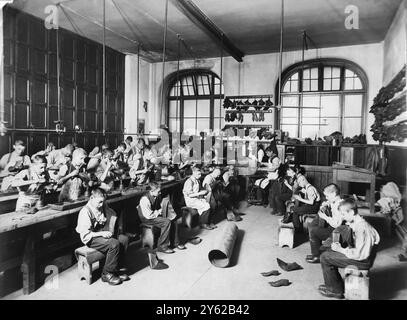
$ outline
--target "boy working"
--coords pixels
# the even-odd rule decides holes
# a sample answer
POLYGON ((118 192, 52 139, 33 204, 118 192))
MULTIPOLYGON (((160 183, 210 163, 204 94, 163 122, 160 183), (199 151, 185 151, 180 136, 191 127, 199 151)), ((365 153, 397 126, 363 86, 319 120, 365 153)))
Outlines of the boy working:
POLYGON ((84 149, 78 148, 73 153, 71 162, 62 166, 59 171, 58 176, 58 185, 62 185, 58 201, 60 202, 65 201, 76 201, 79 197, 83 195, 85 191, 85 186, 90 179, 85 170, 86 166, 87 153, 84 149))
POLYGON ((186 206, 196 209, 198 211, 201 228, 208 230, 211 230, 217 227, 211 223, 211 214, 210 205, 205 198, 208 192, 207 190, 201 190, 200 182, 199 180, 201 177, 201 172, 199 168, 195 167, 192 170, 192 176, 186 180, 184 184, 183 191, 186 206))
POLYGON ((302 188, 303 197, 299 195, 295 194, 291 197, 295 200, 297 200, 297 203, 284 218, 282 223, 288 223, 292 221, 295 229, 299 230, 300 226, 300 222, 299 217, 305 214, 316 214, 318 211, 320 203, 320 196, 316 188, 310 184, 304 175, 300 175, 297 180, 300 188, 302 188))
POLYGON ((14 177, 17 173, 23 170, 28 168, 31 162, 29 157, 26 155, 24 155, 25 150, 25 146, 24 142, 20 140, 15 140, 13 147, 14 151, 10 153, 4 155, 0 160, 0 177, 3 177, 3 181, 1 187, 1 191, 6 191, 10 187, 14 177))
POLYGON ((126 274, 119 274, 119 263, 124 259, 124 253, 128 243, 128 238, 123 235, 116 237, 115 234, 116 213, 105 203, 106 195, 102 189, 94 189, 88 202, 79 212, 76 230, 79 234, 82 242, 87 246, 101 252, 106 255, 106 260, 104 265, 101 280, 115 286, 125 281, 130 279, 126 274))
POLYGON ((46 169, 47 163, 45 156, 37 155, 33 157, 33 161, 30 165, 29 168, 21 171, 15 176, 11 185, 18 189, 19 193, 16 205, 16 211, 23 211, 28 210, 28 213, 35 213, 42 205, 44 191, 49 179, 46 169))
MULTIPOLYGON (((167 212, 163 212, 166 208, 162 207, 162 201, 160 195, 160 186, 154 182, 150 184, 151 189, 146 195, 141 198, 139 207, 140 211, 139 215, 142 223, 160 228, 161 231, 157 246, 159 251, 168 254, 175 253, 170 247, 170 234, 171 228, 174 228, 174 245, 172 246, 182 250, 187 248, 179 242, 178 235, 176 216, 173 211, 173 215, 165 216, 167 212)), ((166 206, 170 205, 166 202, 166 206)))
POLYGON ((342 215, 339 210, 339 206, 342 200, 340 196, 340 192, 339 187, 335 184, 330 184, 325 187, 323 192, 327 200, 322 203, 317 216, 309 226, 309 235, 311 250, 311 255, 306 256, 306 261, 310 263, 319 263, 320 249, 322 242, 330 237, 335 228, 339 227, 343 223, 342 215))
POLYGON ((339 208, 343 218, 352 231, 354 246, 350 247, 344 248, 337 242, 332 243, 331 250, 324 252, 321 256, 321 264, 324 280, 324 284, 319 287, 319 292, 326 297, 343 298, 344 288, 344 282, 337 268, 345 268, 350 265, 354 266, 361 270, 368 270, 373 264, 375 256, 376 246, 380 240, 379 235, 375 229, 358 214, 356 203, 353 199, 347 199, 340 204, 339 208))

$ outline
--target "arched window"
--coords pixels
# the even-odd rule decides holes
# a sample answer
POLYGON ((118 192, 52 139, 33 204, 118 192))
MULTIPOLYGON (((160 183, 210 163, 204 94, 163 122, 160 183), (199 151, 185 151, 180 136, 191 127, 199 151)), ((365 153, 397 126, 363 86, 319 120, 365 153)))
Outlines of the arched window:
POLYGON ((194 69, 190 70, 183 70, 171 74, 167 81, 169 85, 167 97, 168 101, 167 123, 170 131, 174 131, 187 132, 191 134, 198 132, 218 129, 223 127, 223 115, 221 102, 223 99, 223 87, 218 76, 209 70, 199 69, 194 69))
POLYGON ((282 78, 281 109, 279 119, 280 130, 287 131, 291 137, 308 138, 322 137, 337 131, 342 132, 344 136, 354 136, 365 132, 365 121, 367 78, 363 70, 355 64, 344 60, 334 59, 319 59, 293 65, 284 72, 282 78))

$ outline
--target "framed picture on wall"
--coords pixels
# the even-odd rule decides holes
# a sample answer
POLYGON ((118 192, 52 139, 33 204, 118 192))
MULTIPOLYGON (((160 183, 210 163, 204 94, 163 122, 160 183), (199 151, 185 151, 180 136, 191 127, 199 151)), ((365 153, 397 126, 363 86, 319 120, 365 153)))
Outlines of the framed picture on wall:
POLYGON ((138 122, 138 127, 137 125, 138 129, 137 132, 140 134, 144 134, 145 132, 145 119, 139 119, 138 122))

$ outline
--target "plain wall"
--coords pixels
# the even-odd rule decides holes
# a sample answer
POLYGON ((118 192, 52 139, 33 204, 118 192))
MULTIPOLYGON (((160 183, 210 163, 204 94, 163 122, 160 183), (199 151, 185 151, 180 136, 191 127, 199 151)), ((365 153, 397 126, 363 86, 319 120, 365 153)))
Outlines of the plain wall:
POLYGON ((384 60, 383 65, 383 86, 387 85, 393 78, 402 68, 406 64, 407 60, 407 33, 406 35, 407 24, 406 20, 407 20, 406 8, 404 5, 407 1, 402 2, 398 10, 388 31, 384 40, 383 51, 383 56, 384 60))
POLYGON ((137 55, 126 55, 125 62, 125 109, 124 126, 125 134, 128 133, 132 134, 137 133, 137 108, 139 112, 138 115, 139 119, 144 119, 146 123, 146 127, 149 126, 148 121, 148 116, 149 108, 151 111, 151 106, 149 102, 150 96, 150 74, 151 64, 141 59, 140 60, 140 72, 139 79, 140 77, 139 98, 139 105, 137 105, 137 85, 138 63, 137 55), (146 113, 143 107, 144 100, 148 105, 146 113))
MULTIPOLYGON (((279 54, 275 53, 245 56, 240 64, 231 57, 225 57, 223 61, 223 79, 225 95, 235 95, 274 94, 279 72, 279 54)), ((305 59, 326 58, 340 58, 349 60, 357 64, 366 72, 369 81, 367 113, 372 102, 382 85, 383 73, 383 43, 371 44, 317 49, 311 49, 305 52, 305 59)), ((164 120, 161 116, 161 107, 162 63, 153 63, 150 69, 149 107, 151 112, 147 113, 150 121, 146 121, 146 132, 154 132, 164 120)), ((180 69, 187 69, 196 67, 209 69, 220 76, 220 58, 210 58, 212 59, 188 60, 180 62, 180 69)), ((283 53, 283 70, 293 64, 301 61, 302 51, 292 51, 283 53)), ((368 143, 374 143, 369 130, 373 120, 372 115, 368 113, 367 119, 366 132, 368 143)), ((177 62, 166 62, 165 67, 165 76, 177 70, 177 62)), ((125 112, 126 125, 129 122, 128 117, 134 113, 126 103, 125 112)), ((128 85, 126 81, 126 91, 126 102, 128 95, 135 95, 132 89, 133 85, 128 85)), ((134 84, 134 78, 138 75, 134 74, 127 75, 130 71, 126 69, 126 80, 134 84)), ((128 59, 125 64, 134 70, 134 59, 128 59)))

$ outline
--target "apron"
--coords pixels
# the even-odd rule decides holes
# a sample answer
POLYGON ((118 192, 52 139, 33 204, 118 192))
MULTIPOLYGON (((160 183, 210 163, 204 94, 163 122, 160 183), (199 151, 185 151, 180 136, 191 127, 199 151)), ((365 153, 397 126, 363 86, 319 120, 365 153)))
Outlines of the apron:
MULTIPOLYGON (((198 198, 191 198, 187 196, 184 196, 185 200, 186 206, 193 208, 197 210, 199 215, 201 215, 206 211, 210 209, 210 205, 209 204, 206 200, 198 198)), ((199 182, 197 183, 193 181, 193 193, 195 193, 199 191, 199 182)))

